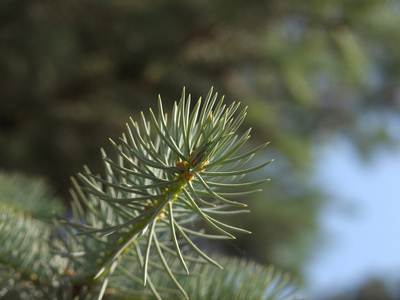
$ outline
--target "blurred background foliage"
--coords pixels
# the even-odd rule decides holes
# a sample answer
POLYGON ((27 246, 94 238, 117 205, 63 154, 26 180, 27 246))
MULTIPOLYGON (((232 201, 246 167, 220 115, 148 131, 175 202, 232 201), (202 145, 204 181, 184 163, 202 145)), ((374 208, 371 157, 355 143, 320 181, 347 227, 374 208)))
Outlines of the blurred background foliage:
POLYGON ((92 170, 101 171, 100 146, 108 147, 108 137, 117 138, 123 130, 129 115, 136 119, 141 110, 147 112, 148 107, 156 107, 157 94, 161 94, 165 106, 179 99, 183 85, 194 99, 205 95, 211 86, 229 101, 241 101, 250 108, 245 126, 253 128, 253 143, 258 144, 264 141, 272 142, 265 153, 268 159, 274 158, 275 162, 266 169, 271 181, 260 195, 249 201, 252 213, 239 223, 254 233, 250 236, 241 236, 238 241, 221 244, 228 253, 255 258, 262 263, 271 263, 298 274, 312 252, 313 246, 319 242, 317 214, 327 197, 310 180, 313 164, 313 148, 337 135, 347 138, 364 158, 376 149, 393 146, 395 139, 392 133, 387 131, 386 120, 393 116, 398 117, 400 109, 400 51, 400 35, 396 33, 400 27, 400 4, 396 1, 355 0, 253 1, 194 1, 68 0, 1 0, 0 7, 0 166, 7 170, 17 170, 48 177, 59 193, 68 203, 69 176, 81 170, 83 164, 88 164, 92 170))

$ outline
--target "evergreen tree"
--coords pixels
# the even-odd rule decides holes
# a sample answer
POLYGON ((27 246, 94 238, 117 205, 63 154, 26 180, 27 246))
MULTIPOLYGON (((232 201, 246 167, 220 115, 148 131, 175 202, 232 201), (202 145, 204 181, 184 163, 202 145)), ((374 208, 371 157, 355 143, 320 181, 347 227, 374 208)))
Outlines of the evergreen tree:
POLYGON ((67 178, 87 162, 96 173, 102 169, 94 153, 106 142, 105 137, 113 136, 122 130, 121 121, 147 108, 149 103, 156 105, 154 94, 161 93, 166 104, 175 101, 183 85, 187 86, 195 98, 203 94, 212 86, 229 98, 248 103, 250 115, 245 124, 253 126, 254 140, 271 140, 269 159, 274 158, 280 162, 273 166, 273 182, 261 197, 268 200, 248 203, 257 216, 241 222, 254 233, 260 225, 265 230, 253 239, 242 238, 237 245, 224 244, 231 252, 252 256, 263 262, 272 262, 297 272, 309 255, 316 228, 316 215, 323 202, 321 192, 310 184, 307 177, 312 167, 311 155, 315 140, 330 139, 335 133, 347 137, 362 154, 393 142, 393 137, 385 129, 385 117, 399 114, 398 88, 400 64, 399 35, 395 34, 400 23, 398 3, 394 1, 359 0, 253 1, 201 1, 193 2, 173 0, 145 2, 104 0, 66 1, 35 0, 25 1, 2 0, 0 4, 0 102, 0 164, 7 169, 19 169, 47 176, 65 194, 69 185, 67 178))

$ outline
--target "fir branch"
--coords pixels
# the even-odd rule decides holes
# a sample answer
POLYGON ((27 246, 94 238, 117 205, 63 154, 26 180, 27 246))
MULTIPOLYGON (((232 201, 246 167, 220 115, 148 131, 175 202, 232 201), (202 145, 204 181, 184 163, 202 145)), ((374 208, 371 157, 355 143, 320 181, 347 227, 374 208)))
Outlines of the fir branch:
POLYGON ((54 256, 52 252, 54 242, 50 238, 53 227, 49 221, 53 214, 62 207, 43 178, 34 179, 17 172, 12 173, 0 172, 0 297, 11 299, 66 299, 70 297, 71 285, 67 282, 62 282, 58 280, 61 271, 67 269, 68 261, 58 256, 54 256))
POLYGON ((260 190, 252 188, 267 181, 263 180, 244 183, 233 183, 238 179, 269 164, 266 162, 254 167, 237 169, 251 159, 255 153, 264 148, 266 144, 262 145, 247 153, 236 155, 249 138, 250 129, 238 136, 237 131, 246 116, 246 108, 242 110, 234 117, 241 103, 224 104, 211 89, 202 105, 201 98, 190 113, 190 95, 186 98, 184 89, 179 104, 175 103, 170 114, 165 113, 161 98, 158 99, 158 112, 150 110, 149 122, 142 112, 139 122, 130 121, 127 125, 127 134, 123 134, 119 145, 110 139, 117 159, 112 159, 102 150, 105 172, 102 177, 92 174, 86 166, 85 172, 77 175, 81 186, 74 181, 74 221, 65 221, 64 225, 71 227, 69 239, 79 248, 78 252, 87 254, 87 260, 92 260, 90 273, 103 282, 99 298, 104 294, 108 280, 112 280, 111 272, 119 272, 119 268, 129 258, 134 258, 143 270, 143 284, 149 282, 150 288, 157 298, 156 285, 151 278, 151 269, 164 270, 181 294, 188 297, 175 275, 181 272, 170 267, 167 257, 171 255, 178 259, 180 266, 186 274, 191 271, 184 259, 189 248, 206 262, 220 266, 192 242, 193 238, 235 238, 231 232, 249 232, 218 220, 218 215, 244 212, 239 208, 247 205, 226 198, 240 197, 260 190), (218 234, 205 234, 202 229, 192 226, 201 220, 218 234), (90 238, 91 244, 81 242, 82 237, 90 238), (94 257, 91 249, 96 245, 98 255, 94 257), (165 249, 175 249, 172 254, 165 249), (229 187, 229 193, 222 191, 229 187), (205 195, 207 200, 201 198, 200 195, 205 195), (87 207, 86 212, 79 207, 87 207))

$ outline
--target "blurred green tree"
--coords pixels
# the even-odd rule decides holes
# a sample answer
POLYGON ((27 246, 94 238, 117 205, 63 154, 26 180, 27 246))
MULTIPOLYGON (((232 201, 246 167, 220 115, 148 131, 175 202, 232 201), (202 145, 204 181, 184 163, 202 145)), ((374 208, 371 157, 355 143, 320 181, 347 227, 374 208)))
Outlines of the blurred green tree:
POLYGON ((312 150, 317 141, 324 141, 336 134, 347 136, 362 153, 367 153, 377 146, 388 145, 394 141, 385 129, 385 117, 399 114, 400 36, 393 33, 400 27, 399 6, 396 1, 355 0, 257 1, 201 1, 191 2, 175 0, 146 2, 142 1, 107 0, 97 1, 3 0, 0 5, 0 164, 7 169, 17 169, 47 175, 63 193, 70 184, 66 178, 80 170, 84 162, 94 170, 99 170, 97 153, 100 146, 107 145, 106 136, 116 137, 122 130, 121 121, 156 103, 156 93, 162 94, 164 103, 176 101, 184 84, 196 99, 213 85, 221 94, 249 105, 248 124, 254 127, 253 136, 272 141, 267 156, 278 161, 269 176, 274 179, 262 196, 249 206, 256 213, 243 226, 255 232, 250 241, 243 236, 239 251, 228 245, 224 245, 236 254, 252 255, 262 262, 269 262, 296 271, 311 252, 310 242, 315 240, 316 216, 323 199, 321 192, 310 184, 308 175, 312 168, 312 150))

